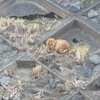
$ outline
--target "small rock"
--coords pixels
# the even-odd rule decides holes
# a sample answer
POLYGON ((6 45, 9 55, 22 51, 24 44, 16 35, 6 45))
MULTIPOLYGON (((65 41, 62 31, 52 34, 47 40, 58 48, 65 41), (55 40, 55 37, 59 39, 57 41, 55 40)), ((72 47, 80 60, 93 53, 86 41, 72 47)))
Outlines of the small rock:
POLYGON ((56 85, 53 78, 49 78, 49 85, 51 88, 55 88, 56 86, 56 85))
POLYGON ((89 54, 89 59, 92 63, 97 64, 99 64, 100 62, 100 56, 95 54, 91 54, 93 53, 89 54))
POLYGON ((0 78, 2 78, 4 74, 3 72, 0 72, 0 78))
POLYGON ((69 5, 69 1, 62 1, 61 4, 62 5, 65 7, 68 7, 69 5))
POLYGON ((54 77, 50 74, 48 74, 48 78, 52 78, 54 77))
POLYGON ((97 50, 96 50, 95 54, 100 54, 100 49, 99 49, 97 50))
POLYGON ((98 13, 94 10, 90 10, 87 15, 89 19, 90 18, 96 17, 100 14, 98 13))
POLYGON ((93 72, 92 68, 88 68, 84 73, 84 76, 88 78, 92 76, 92 72, 93 72))
POLYGON ((16 50, 12 50, 14 51, 3 53, 2 57, 3 56, 5 58, 9 58, 14 56, 18 54, 18 51, 16 50))
POLYGON ((79 1, 74 3, 73 3, 70 8, 71 11, 76 12, 80 10, 80 9, 84 7, 84 5, 81 5, 83 4, 79 1))
POLYGON ((44 92, 47 96, 52 97, 53 97, 53 94, 50 92, 44 92))
POLYGON ((79 80, 80 78, 80 76, 79 75, 75 75, 74 77, 73 75, 73 78, 79 80))
POLYGON ((84 98, 82 96, 78 95, 74 96, 71 100, 84 100, 84 98))
POLYGON ((95 72, 100 71, 100 64, 96 66, 95 66, 93 70, 93 72, 95 72))
POLYGON ((72 67, 73 69, 72 70, 76 72, 78 72, 83 71, 83 67, 81 65, 77 65, 72 67))
POLYGON ((89 13, 86 12, 82 13, 82 16, 87 16, 87 14, 89 13))
MULTIPOLYGON (((100 17, 99 18, 97 18, 97 21, 100 24, 100 17)), ((100 50, 99 51, 100 51, 100 50)), ((100 53, 100 52, 99 52, 100 53)))
POLYGON ((55 83, 58 84, 62 83, 63 82, 59 79, 55 79, 55 83))
POLYGON ((58 65, 54 63, 50 66, 53 66, 51 67, 60 71, 60 69, 58 65))
POLYGON ((13 99, 8 99, 11 100, 22 100, 21 97, 22 99, 22 95, 19 91, 19 93, 16 94, 18 95, 15 95, 13 99))
POLYGON ((58 84, 57 83, 56 88, 60 93, 60 91, 65 90, 65 85, 63 84, 58 84))
POLYGON ((45 76, 41 78, 40 81, 42 84, 47 84, 48 82, 48 78, 49 77, 45 76))
POLYGON ((44 84, 40 82, 37 82, 36 86, 37 84, 37 87, 44 87, 44 84))
POLYGON ((39 92, 40 90, 30 85, 25 86, 27 87, 23 87, 23 92, 29 94, 33 94, 39 92))
POLYGON ((63 72, 64 71, 70 71, 70 69, 69 68, 61 67, 60 66, 60 70, 63 72))
POLYGON ((6 45, 4 46, 2 47, 4 48, 2 48, 4 52, 6 51, 10 51, 11 49, 12 48, 6 45))
POLYGON ((0 83, 7 85, 11 82, 13 81, 10 77, 6 77, 4 76, 0 79, 0 83))
POLYGON ((92 18, 91 20, 96 23, 97 23, 97 18, 92 18))

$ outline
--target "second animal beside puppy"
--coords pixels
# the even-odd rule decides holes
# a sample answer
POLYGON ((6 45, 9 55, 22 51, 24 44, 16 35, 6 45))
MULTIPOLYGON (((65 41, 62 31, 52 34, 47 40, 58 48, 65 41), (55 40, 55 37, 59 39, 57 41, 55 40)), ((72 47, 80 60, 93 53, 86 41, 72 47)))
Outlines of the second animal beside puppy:
POLYGON ((70 44, 65 40, 59 39, 55 40, 54 38, 48 38, 46 42, 46 45, 50 47, 50 49, 51 49, 60 53, 65 53, 65 52, 70 50, 70 44))

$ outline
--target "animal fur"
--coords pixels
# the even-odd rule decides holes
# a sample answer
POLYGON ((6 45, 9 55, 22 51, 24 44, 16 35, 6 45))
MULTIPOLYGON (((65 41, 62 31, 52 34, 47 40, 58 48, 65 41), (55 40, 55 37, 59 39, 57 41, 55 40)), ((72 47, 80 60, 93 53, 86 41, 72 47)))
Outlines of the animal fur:
POLYGON ((33 67, 33 74, 35 75, 39 75, 39 74, 42 70, 42 66, 40 65, 35 66, 37 67, 33 67))
POLYGON ((70 44, 65 40, 60 39, 56 40, 54 38, 51 38, 47 39, 46 45, 50 47, 50 49, 51 49, 60 53, 64 53, 70 49, 70 44))

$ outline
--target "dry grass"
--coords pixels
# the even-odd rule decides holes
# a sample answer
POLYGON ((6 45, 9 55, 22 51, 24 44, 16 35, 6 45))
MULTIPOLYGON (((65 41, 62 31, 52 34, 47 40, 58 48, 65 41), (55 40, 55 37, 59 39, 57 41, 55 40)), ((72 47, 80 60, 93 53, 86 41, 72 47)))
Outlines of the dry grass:
POLYGON ((75 58, 76 62, 80 64, 80 63, 84 62, 85 59, 87 54, 88 54, 89 50, 89 46, 86 44, 81 46, 77 46, 73 45, 75 46, 69 51, 69 55, 70 54, 74 52, 75 56, 74 54, 74 60, 75 58))
POLYGON ((36 44, 41 38, 41 36, 45 34, 45 33, 49 31, 54 27, 57 22, 56 18, 53 19, 41 17, 42 18, 38 18, 34 20, 29 21, 29 20, 22 19, 18 18, 17 19, 13 18, 0 18, 0 34, 11 41, 12 42, 17 46, 22 48, 23 49, 27 49, 29 52, 32 48, 31 49, 32 45, 36 44))
POLYGON ((46 45, 42 44, 41 44, 36 47, 35 48, 33 53, 38 60, 47 65, 49 65, 51 63, 56 63, 64 67, 73 68, 71 67, 77 65, 75 64, 80 64, 84 62, 87 57, 88 51, 89 53, 89 49, 88 45, 76 46, 69 51, 69 52, 64 54, 60 54, 54 51, 49 49, 46 45))

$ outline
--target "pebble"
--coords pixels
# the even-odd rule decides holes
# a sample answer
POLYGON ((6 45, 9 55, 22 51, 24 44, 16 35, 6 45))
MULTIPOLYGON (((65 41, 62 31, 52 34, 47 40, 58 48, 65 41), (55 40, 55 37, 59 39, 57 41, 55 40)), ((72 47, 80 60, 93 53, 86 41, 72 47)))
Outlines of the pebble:
POLYGON ((50 92, 44 92, 47 96, 52 97, 53 97, 53 94, 50 92))
POLYGON ((23 87, 23 93, 29 94, 33 94, 39 92, 40 90, 30 85, 25 86, 27 87, 23 87))
POLYGON ((4 74, 3 72, 0 72, 0 78, 2 78, 4 74))
POLYGON ((92 76, 92 72, 93 72, 92 68, 89 68, 87 69, 86 70, 84 73, 84 76, 88 78, 92 76))
POLYGON ((49 78, 49 85, 51 88, 55 88, 56 86, 56 85, 53 78, 49 78))
POLYGON ((100 64, 96 66, 95 66, 93 70, 93 72, 95 72, 100 71, 100 64))
POLYGON ((90 18, 96 17, 100 14, 94 10, 90 10, 87 15, 89 19, 90 18))
POLYGON ((60 91, 65 90, 65 85, 63 84, 57 84, 56 87, 57 91, 60 91))
POLYGON ((48 78, 49 77, 45 76, 41 78, 40 81, 42 84, 47 84, 48 82, 48 78))
POLYGON ((70 71, 70 69, 69 68, 61 67, 60 66, 60 70, 63 72, 64 71, 70 71))
POLYGON ((78 72, 83 71, 83 67, 81 65, 77 65, 72 67, 73 69, 72 70, 76 72, 78 72))
POLYGON ((94 53, 96 54, 100 54, 100 49, 99 49, 94 53))
POLYGON ((77 95, 75 96, 70 100, 84 100, 84 99, 81 95, 77 95))
POLYGON ((37 87, 44 87, 44 84, 40 82, 37 82, 36 86, 37 84, 37 87))
POLYGON ((2 57, 6 59, 7 59, 16 55, 17 55, 18 51, 16 50, 14 50, 10 52, 6 52, 2 54, 2 57))
POLYGON ((97 18, 97 21, 100 25, 100 18, 97 18))
POLYGON ((95 64, 99 64, 100 62, 100 56, 92 53, 90 53, 89 56, 90 63, 91 62, 95 64))
POLYGON ((0 79, 0 83, 7 85, 11 82, 13 82, 13 79, 9 78, 11 77, 6 77, 4 76, 0 79))
POLYGON ((82 16, 87 16, 87 14, 89 13, 86 12, 82 13, 82 16))
POLYGON ((97 18, 92 18, 91 20, 96 23, 97 23, 97 18))
POLYGON ((63 7, 68 7, 69 5, 69 1, 67 0, 65 0, 61 2, 61 5, 65 6, 63 7))
POLYGON ((70 8, 71 11, 76 12, 80 10, 80 9, 84 7, 84 5, 81 5, 83 4, 79 1, 78 1, 74 3, 73 3, 70 8))
POLYGON ((58 65, 54 63, 50 66, 53 66, 51 67, 60 71, 60 69, 58 65))
POLYGON ((80 78, 80 76, 79 75, 75 75, 74 77, 73 75, 73 78, 79 80, 80 78))
POLYGON ((4 52, 12 50, 10 49, 12 48, 6 45, 4 46, 2 47, 4 48, 2 48, 4 52))

